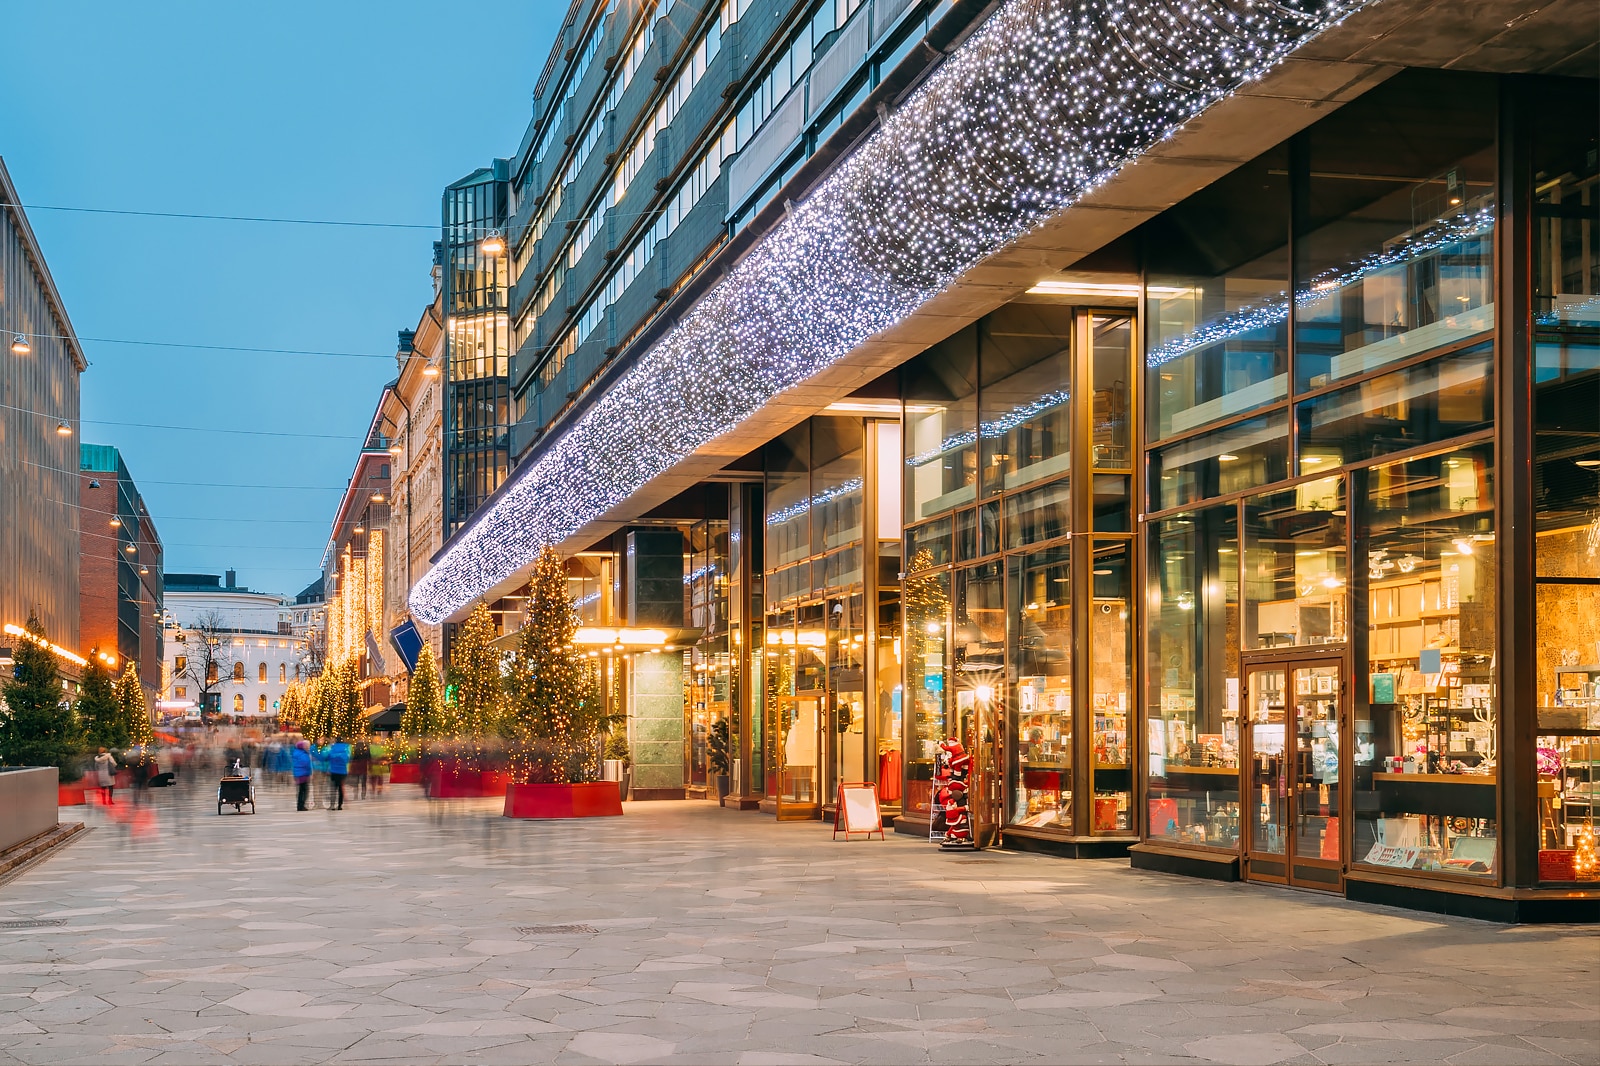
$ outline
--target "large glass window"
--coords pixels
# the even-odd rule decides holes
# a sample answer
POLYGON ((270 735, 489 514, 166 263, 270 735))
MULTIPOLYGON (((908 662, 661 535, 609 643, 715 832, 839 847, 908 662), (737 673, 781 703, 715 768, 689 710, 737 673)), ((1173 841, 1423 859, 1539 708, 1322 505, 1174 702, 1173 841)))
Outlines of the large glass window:
POLYGON ((904 651, 906 671, 906 793, 903 800, 906 813, 919 817, 931 816, 934 763, 939 741, 949 735, 948 698, 951 676, 946 646, 950 608, 950 576, 948 571, 936 571, 906 577, 903 610, 905 622, 904 651))
POLYGON ((1239 839, 1239 725, 1241 696, 1239 664, 1239 546, 1236 505, 1231 504, 1173 516, 1150 525, 1148 545, 1151 582, 1148 678, 1149 694, 1146 745, 1149 785, 1149 834, 1152 838, 1229 848, 1236 847, 1239 839))
POLYGON ((1066 473, 1070 457, 1070 411, 1073 309, 1059 304, 1014 302, 986 317, 982 324, 982 489, 987 495, 1066 473))
POLYGON ((1015 679, 1010 823, 1021 826, 1072 829, 1074 720, 1072 695, 1071 548, 1064 545, 1039 552, 1012 556, 1007 563, 1010 587, 1010 642, 1011 672, 1015 679))
POLYGON ((1092 560, 1090 622, 1092 658, 1089 665, 1090 703, 1093 719, 1091 739, 1094 803, 1090 830, 1097 832, 1118 832, 1133 829, 1129 726, 1133 703, 1132 681, 1131 558, 1129 540, 1097 540, 1092 560))
POLYGON ((1346 528, 1343 478, 1337 476, 1306 483, 1287 491, 1266 494, 1246 499, 1244 512, 1245 532, 1243 579, 1244 607, 1243 647, 1248 650, 1344 642, 1347 635, 1346 528))
POLYGON ((1495 615, 1498 564, 1494 523, 1493 448, 1487 443, 1368 470, 1358 512, 1365 524, 1369 645, 1368 701, 1357 703, 1354 761, 1355 815, 1352 860, 1372 865, 1491 878, 1497 865, 1495 615))
POLYGON ((813 525, 813 552, 819 554, 862 540, 864 516, 865 423, 859 418, 818 416, 812 419, 812 491, 815 514, 813 525))
POLYGON ((1306 135, 1308 176, 1299 203, 1295 298, 1297 391, 1312 389, 1494 329, 1493 265, 1496 171, 1496 86, 1493 78, 1452 72, 1408 70, 1314 126, 1306 135))
POLYGON ((1163 510, 1186 506, 1220 495, 1251 489, 1285 479, 1288 475, 1288 417, 1281 409, 1264 417, 1248 420, 1149 452, 1151 510, 1163 510))
POLYGON ((807 421, 786 432, 768 445, 766 451, 766 520, 765 565, 772 570, 810 555, 811 541, 810 533, 811 501, 809 470, 811 422, 807 421))
POLYGON ((1588 880, 1600 875, 1581 858, 1600 834, 1595 807, 1600 804, 1600 416, 1600 221, 1599 108, 1590 82, 1571 86, 1541 86, 1550 96, 1535 125, 1534 154, 1535 222, 1534 309, 1536 315, 1534 488, 1537 524, 1536 655, 1538 738, 1535 769, 1538 776, 1541 878, 1550 881, 1588 880))
POLYGON ((1063 479, 1055 483, 1020 492, 1007 497, 1005 503, 1006 547, 1017 547, 1044 542, 1067 534, 1071 530, 1070 513, 1071 498, 1068 479, 1063 479))
POLYGON ((926 351, 909 363, 904 374, 905 386, 906 465, 905 493, 907 526, 976 500, 978 463, 977 430, 977 327, 972 325, 926 351))
POLYGON ((1288 151, 1280 147, 1244 166, 1151 221, 1144 229, 1147 262, 1146 319, 1147 341, 1146 370, 1150 439, 1158 441, 1287 397, 1287 319, 1289 206, 1288 151))
POLYGON ((1311 474, 1345 463, 1384 455, 1489 428, 1493 423, 1493 347, 1488 342, 1471 350, 1381 376, 1341 390, 1330 392, 1297 405, 1301 474, 1311 474))

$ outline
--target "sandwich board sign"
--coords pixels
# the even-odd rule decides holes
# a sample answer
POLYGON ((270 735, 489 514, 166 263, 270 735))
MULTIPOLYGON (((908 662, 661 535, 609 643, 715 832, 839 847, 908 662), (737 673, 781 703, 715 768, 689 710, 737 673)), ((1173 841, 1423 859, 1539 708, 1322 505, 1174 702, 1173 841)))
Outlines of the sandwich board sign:
POLYGON ((852 833, 866 833, 869 840, 871 833, 877 832, 881 839, 885 839, 880 809, 875 784, 871 782, 857 783, 840 783, 834 833, 835 840, 842 831, 848 841, 852 833))

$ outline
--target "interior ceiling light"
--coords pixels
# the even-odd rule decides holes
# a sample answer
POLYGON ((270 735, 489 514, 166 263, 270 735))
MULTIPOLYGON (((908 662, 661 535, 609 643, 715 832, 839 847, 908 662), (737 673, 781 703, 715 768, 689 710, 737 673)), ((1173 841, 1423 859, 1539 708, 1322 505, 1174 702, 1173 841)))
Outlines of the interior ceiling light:
POLYGON ((11 350, 13 354, 21 356, 30 354, 31 350, 31 346, 25 334, 19 333, 14 333, 11 345, 11 350))
POLYGON ((687 457, 754 416, 768 403, 839 362, 869 337, 895 326, 982 261, 1068 208, 1206 109, 1267 72, 1312 37, 1363 5, 1364 0, 1009 0, 968 37, 876 131, 603 393, 579 419, 524 465, 412 589, 408 601, 417 618, 436 625, 520 574, 544 545, 562 542, 687 457))

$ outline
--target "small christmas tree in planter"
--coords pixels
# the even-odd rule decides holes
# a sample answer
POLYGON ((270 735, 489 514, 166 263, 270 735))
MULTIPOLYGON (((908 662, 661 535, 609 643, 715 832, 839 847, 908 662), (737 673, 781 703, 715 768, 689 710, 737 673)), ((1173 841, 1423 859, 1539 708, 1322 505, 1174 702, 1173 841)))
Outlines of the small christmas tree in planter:
POLYGON ((122 730, 130 747, 144 747, 153 743, 155 739, 146 697, 136 664, 130 660, 116 686, 116 694, 122 730))
POLYGON ((731 752, 731 742, 729 721, 726 717, 717 719, 710 730, 709 743, 709 759, 715 778, 715 782, 720 806, 724 804, 730 790, 731 752))
POLYGON ((391 783, 421 783, 421 765, 427 754, 429 743, 449 736, 449 727, 437 665, 431 646, 424 643, 408 685, 405 711, 402 717, 400 730, 402 750, 400 759, 393 765, 391 783))
POLYGON ((549 546, 541 552, 528 588, 527 620, 521 631, 507 687, 507 709, 502 728, 512 752, 512 782, 506 791, 505 816, 527 818, 573 817, 622 814, 620 794, 609 782, 599 781, 601 740, 614 724, 605 713, 590 665, 573 644, 578 617, 568 596, 565 568, 559 554, 549 546))
POLYGON ((84 752, 84 734, 73 710, 64 698, 60 675, 44 629, 35 615, 30 615, 26 628, 28 636, 15 638, 13 649, 14 676, 0 687, 5 709, 0 715, 0 765, 19 767, 57 767, 62 782, 74 781, 83 775, 79 763, 84 752))
POLYGON ((110 750, 121 750, 129 745, 128 732, 121 717, 118 686, 98 659, 91 660, 82 677, 80 690, 75 706, 76 715, 84 730, 86 743, 91 751, 103 747, 110 750))

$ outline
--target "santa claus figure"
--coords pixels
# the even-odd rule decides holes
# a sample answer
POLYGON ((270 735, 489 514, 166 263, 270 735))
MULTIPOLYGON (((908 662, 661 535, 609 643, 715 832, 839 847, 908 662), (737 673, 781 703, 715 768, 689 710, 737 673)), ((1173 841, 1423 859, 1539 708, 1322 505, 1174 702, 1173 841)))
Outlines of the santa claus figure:
POLYGON ((937 786, 935 801, 943 817, 944 827, 942 846, 948 848, 970 848, 972 844, 968 807, 968 783, 972 759, 958 740, 949 738, 940 743, 936 762, 935 779, 937 786))

